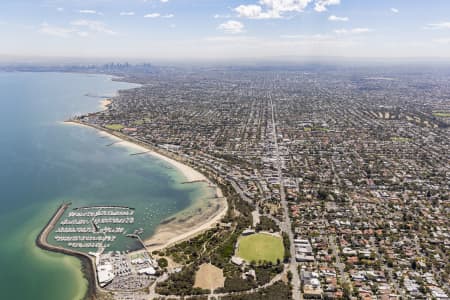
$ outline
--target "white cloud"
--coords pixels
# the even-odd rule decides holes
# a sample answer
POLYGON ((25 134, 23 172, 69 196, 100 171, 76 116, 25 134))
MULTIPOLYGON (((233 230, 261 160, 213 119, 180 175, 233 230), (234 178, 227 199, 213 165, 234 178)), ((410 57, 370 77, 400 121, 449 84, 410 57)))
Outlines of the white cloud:
POLYGON ((97 12, 98 11, 88 9, 85 9, 77 11, 82 14, 102 14, 97 12))
POLYGON ((160 0, 160 2, 165 3, 169 2, 169 0, 160 0))
POLYGON ((234 8, 234 11, 237 12, 239 17, 249 18, 254 19, 264 19, 283 18, 286 14, 293 13, 299 13, 304 11, 311 3, 315 4, 314 10, 318 12, 322 12, 327 10, 327 6, 340 4, 340 0, 259 0, 258 4, 241 5, 234 8))
POLYGON ((265 12, 261 11, 263 10, 261 6, 257 5, 241 5, 237 7, 236 6, 235 10, 238 14, 239 17, 241 17, 253 19, 264 19, 275 18, 279 18, 281 17, 278 12, 273 11, 269 11, 265 12))
POLYGON ((312 0, 260 0, 260 5, 241 5, 235 8, 235 10, 238 14, 239 17, 254 19, 267 19, 282 18, 284 13, 295 12, 302 12, 312 0))
POLYGON ((144 18, 158 18, 162 15, 159 13, 152 13, 144 15, 144 18))
POLYGON ((345 22, 349 21, 349 18, 347 17, 339 17, 334 15, 330 15, 332 16, 329 16, 328 20, 331 21, 335 21, 340 22, 338 21, 345 22))
POLYGON ((38 32, 42 34, 64 38, 68 38, 74 31, 74 29, 73 28, 69 28, 54 26, 49 25, 49 24, 45 22, 41 24, 39 29, 38 32))
POLYGON ((231 18, 231 16, 229 15, 224 15, 216 14, 212 17, 215 19, 226 18, 231 18))
POLYGON ((440 29, 450 29, 450 22, 441 22, 439 23, 435 23, 429 24, 425 26, 425 29, 439 30, 440 29))
POLYGON ((144 18, 173 18, 175 15, 174 14, 170 14, 162 15, 159 13, 152 13, 144 15, 144 18))
POLYGON ((322 12, 327 11, 327 6, 334 5, 338 5, 340 4, 340 0, 316 0, 314 10, 318 12, 322 12))
POLYGON ((135 12, 120 12, 120 16, 134 16, 135 14, 135 12))
POLYGON ((334 30, 335 33, 338 34, 342 35, 347 34, 360 34, 372 32, 374 30, 372 30, 368 28, 355 28, 351 29, 342 29, 334 30))
POLYGON ((395 14, 399 13, 399 10, 396 8, 390 8, 390 11, 395 14))
POLYGON ((102 33, 109 35, 114 35, 117 33, 112 30, 106 27, 106 26, 103 22, 88 20, 83 20, 85 19, 81 20, 78 20, 71 22, 71 25, 78 27, 82 27, 87 28, 91 31, 93 32, 102 33))
POLYGON ((220 24, 217 28, 217 29, 222 30, 227 33, 235 34, 242 33, 245 25, 238 21, 230 20, 230 21, 220 24))
POLYGON ((260 0, 260 3, 265 5, 269 10, 276 12, 302 12, 308 5, 312 0, 260 0))
POLYGON ((59 7, 55 9, 59 12, 63 12, 64 10, 64 8, 60 7, 59 7))

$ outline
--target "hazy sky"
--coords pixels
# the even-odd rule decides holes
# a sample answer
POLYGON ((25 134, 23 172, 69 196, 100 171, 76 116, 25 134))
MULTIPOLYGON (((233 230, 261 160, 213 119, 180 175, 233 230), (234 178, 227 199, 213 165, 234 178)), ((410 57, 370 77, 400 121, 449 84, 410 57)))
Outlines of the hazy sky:
POLYGON ((212 59, 255 58, 297 56, 389 57, 450 57, 450 0, 231 0, 227 1, 215 0, 0 0, 0 55, 96 57, 113 57, 158 59, 162 58, 173 59, 212 59))

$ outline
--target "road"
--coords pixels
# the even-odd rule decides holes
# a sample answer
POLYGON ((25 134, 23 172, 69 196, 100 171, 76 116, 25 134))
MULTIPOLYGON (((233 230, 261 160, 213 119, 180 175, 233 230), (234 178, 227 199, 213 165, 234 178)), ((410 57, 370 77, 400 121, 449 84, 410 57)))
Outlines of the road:
MULTIPOLYGON (((208 295, 208 299, 219 299, 222 297, 228 296, 248 294, 252 294, 256 292, 271 286, 282 279, 283 273, 279 273, 271 281, 265 284, 249 290, 239 292, 219 293, 214 294, 212 293, 208 295)), ((148 299, 185 299, 198 298, 198 295, 188 295, 184 296, 174 295, 162 295, 155 292, 157 283, 167 280, 168 276, 166 273, 162 277, 158 278, 158 279, 150 288, 148 299)))
POLYGON ((282 230, 287 233, 289 237, 290 243, 291 260, 289 264, 289 269, 292 274, 292 295, 294 300, 298 300, 302 299, 300 288, 300 280, 298 270, 298 265, 295 259, 295 255, 296 253, 294 243, 294 235, 292 231, 291 222, 289 215, 289 209, 285 193, 283 181, 282 166, 282 159, 280 154, 278 142, 277 137, 277 131, 275 119, 275 109, 272 98, 270 97, 271 114, 272 124, 272 128, 273 142, 275 146, 275 153, 277 169, 277 174, 279 178, 280 186, 280 199, 284 214, 284 220, 282 224, 282 230))

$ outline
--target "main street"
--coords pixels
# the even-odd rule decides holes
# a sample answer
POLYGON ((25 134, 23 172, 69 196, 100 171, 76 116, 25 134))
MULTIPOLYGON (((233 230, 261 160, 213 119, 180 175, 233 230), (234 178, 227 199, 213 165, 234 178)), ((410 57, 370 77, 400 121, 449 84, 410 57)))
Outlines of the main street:
POLYGON ((289 264, 289 269, 292 274, 292 295, 294 300, 298 300, 302 299, 300 288, 300 280, 298 270, 298 265, 295 258, 296 251, 295 250, 294 240, 294 236, 292 231, 291 222, 289 215, 289 210, 284 188, 282 170, 282 159, 280 154, 277 136, 277 131, 275 119, 275 107, 273 103, 272 97, 270 97, 271 116, 272 124, 272 129, 273 141, 275 148, 275 153, 277 169, 280 187, 280 199, 284 214, 284 220, 282 224, 282 230, 289 235, 290 245, 291 260, 289 264))

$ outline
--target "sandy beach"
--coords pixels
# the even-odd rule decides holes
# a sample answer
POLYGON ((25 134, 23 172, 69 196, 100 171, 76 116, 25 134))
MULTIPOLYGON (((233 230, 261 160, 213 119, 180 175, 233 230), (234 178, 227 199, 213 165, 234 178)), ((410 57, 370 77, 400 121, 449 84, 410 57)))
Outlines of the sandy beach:
MULTIPOLYGON (((204 175, 192 168, 175 160, 163 155, 153 151, 150 149, 140 145, 138 145, 129 141, 124 140, 116 136, 109 133, 103 131, 99 131, 100 134, 108 136, 108 137, 117 141, 121 141, 116 145, 125 147, 129 149, 133 149, 137 153, 151 151, 146 154, 155 157, 166 162, 180 171, 184 176, 188 182, 193 181, 201 181, 210 182, 204 175)), ((83 125, 79 124, 82 126, 87 126, 83 125)))
MULTIPOLYGON (((191 238, 213 227, 226 215, 228 208, 227 202, 223 195, 222 191, 216 186, 215 195, 206 199, 199 199, 186 209, 169 218, 167 221, 157 227, 154 234, 149 238, 144 241, 149 251, 159 250, 169 246, 191 238)), ((155 157, 166 162, 178 170, 184 175, 186 182, 195 182, 202 181, 207 182, 210 186, 214 186, 204 175, 191 167, 154 151, 149 147, 137 144, 121 138, 96 127, 75 122, 64 122, 68 124, 96 129, 98 133, 120 142, 115 145, 130 148, 137 153, 147 152, 148 155, 155 157)))
POLYGON ((158 226, 158 227, 151 238, 144 240, 148 251, 153 251, 160 250, 175 244, 189 239, 215 226, 226 215, 228 207, 226 199, 222 197, 213 199, 212 203, 208 203, 202 207, 200 212, 193 207, 176 215, 170 222, 158 226))
MULTIPOLYGON (((179 170, 185 177, 187 182, 196 181, 202 181, 209 182, 209 180, 202 174, 196 170, 188 166, 168 157, 158 153, 150 149, 123 139, 117 136, 90 126, 76 122, 67 121, 63 123, 73 126, 78 126, 87 128, 96 129, 100 135, 107 136, 112 139, 116 141, 121 141, 116 146, 123 146, 129 149, 133 149, 136 153, 143 152, 148 152, 147 154, 151 156, 155 157, 168 163, 172 166, 179 170)), ((221 194, 220 188, 219 193, 221 194)))
POLYGON ((109 99, 104 99, 100 101, 100 106, 99 106, 101 110, 106 110, 108 109, 108 105, 109 105, 113 102, 109 99))

